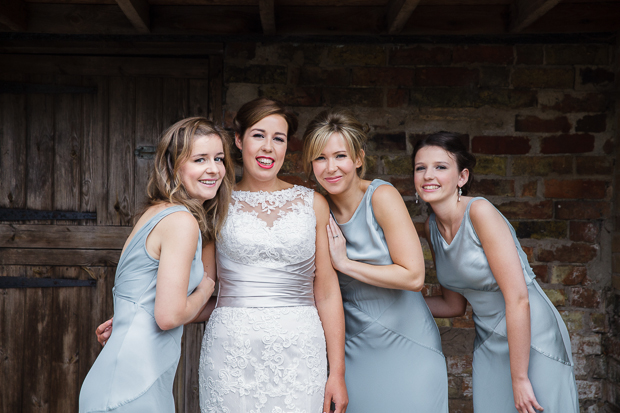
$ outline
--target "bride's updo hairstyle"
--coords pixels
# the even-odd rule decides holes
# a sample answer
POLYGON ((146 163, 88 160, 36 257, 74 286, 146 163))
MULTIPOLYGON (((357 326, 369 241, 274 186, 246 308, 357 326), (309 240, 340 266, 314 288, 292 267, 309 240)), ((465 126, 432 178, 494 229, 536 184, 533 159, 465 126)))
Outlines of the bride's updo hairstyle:
POLYGON ((271 115, 279 115, 283 117, 287 123, 288 127, 287 136, 287 141, 293 137, 298 127, 298 121, 296 116, 293 112, 286 108, 282 102, 265 98, 258 98, 244 104, 237 113, 233 121, 232 131, 242 139, 246 130, 260 121, 264 118, 271 115))
POLYGON ((154 167, 147 186, 147 206, 159 204, 165 202, 184 206, 193 214, 197 221, 203 238, 207 242, 215 240, 221 229, 226 218, 234 181, 234 168, 230 153, 231 139, 228 132, 208 119, 201 117, 190 117, 177 122, 167 129, 163 134, 158 144, 154 160, 154 167), (197 138, 216 135, 221 140, 224 152, 225 175, 215 197, 203 203, 190 197, 183 184, 180 175, 180 168, 191 156, 194 142, 197 138))
POLYGON ((476 164, 476 159, 474 155, 469 152, 461 140, 459 134, 442 131, 431 135, 420 140, 415 144, 412 156, 412 162, 415 171, 415 158, 418 151, 424 147, 430 146, 434 146, 442 148, 450 154, 456 162, 459 172, 468 169, 469 173, 469 180, 461 187, 462 191, 462 195, 467 195, 474 179, 473 170, 476 164))
POLYGON ((350 111, 343 109, 330 109, 319 113, 315 118, 311 120, 304 134, 303 143, 303 168, 308 178, 311 178, 313 173, 312 162, 319 157, 333 133, 338 133, 343 137, 349 156, 354 160, 359 159, 362 164, 356 171, 361 179, 364 175, 366 170, 365 153, 365 146, 369 129, 367 125, 361 124, 350 111))

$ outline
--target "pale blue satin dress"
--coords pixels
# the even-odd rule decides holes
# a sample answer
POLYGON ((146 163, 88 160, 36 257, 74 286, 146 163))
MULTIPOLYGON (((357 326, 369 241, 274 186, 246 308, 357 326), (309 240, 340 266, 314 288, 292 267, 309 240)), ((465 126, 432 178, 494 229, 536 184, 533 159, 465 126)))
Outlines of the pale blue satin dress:
MULTIPOLYGON (((441 340, 437 326, 421 293, 373 286, 338 273, 345 313, 346 333, 345 351, 346 379, 349 398, 348 413, 407 412, 448 413, 448 389, 446 363, 441 348, 441 340)), ((377 179, 370 184, 359 206, 349 221, 339 225, 347 241, 347 255, 350 259, 374 265, 388 265, 393 264, 383 231, 375 219, 371 199, 377 187, 391 184, 377 179)))
POLYGON ((218 301, 206 327, 202 343, 199 368, 200 406, 202 413, 260 413, 291 412, 322 413, 327 375, 327 358, 325 337, 314 298, 316 220, 313 208, 314 192, 307 188, 296 186, 282 191, 268 192, 234 191, 226 222, 216 244, 217 273, 219 282, 218 301))
MULTIPOLYGON (((470 219, 469 211, 473 201, 489 202, 483 198, 473 198, 468 205, 459 230, 450 244, 446 242, 438 230, 434 214, 430 216, 429 223, 430 233, 436 261, 437 277, 442 286, 463 295, 472 306, 476 332, 473 361, 473 401, 475 413, 504 413, 517 412, 514 405, 507 335, 504 297, 491 271, 483 248, 470 219)), ((537 283, 533 272, 510 223, 504 218, 510 230, 518 253, 529 295, 531 332, 531 342, 528 375, 538 402, 544 409, 544 413, 579 413, 578 396, 575 381, 569 335, 561 316, 537 283)))
MULTIPOLYGON (((151 257, 146 248, 146 239, 153 229, 165 216, 181 211, 190 212, 183 206, 172 206, 158 213, 136 232, 120 258, 115 276, 113 332, 83 382, 79 398, 79 412, 116 412, 120 413, 137 412, 174 413, 175 408, 172 390, 174 377, 180 357, 183 326, 164 331, 158 327, 154 315, 157 276, 159 261, 151 257)), ((201 259, 202 248, 201 235, 197 232, 198 245, 192 262, 188 290, 188 296, 202 280, 204 271, 201 259)))

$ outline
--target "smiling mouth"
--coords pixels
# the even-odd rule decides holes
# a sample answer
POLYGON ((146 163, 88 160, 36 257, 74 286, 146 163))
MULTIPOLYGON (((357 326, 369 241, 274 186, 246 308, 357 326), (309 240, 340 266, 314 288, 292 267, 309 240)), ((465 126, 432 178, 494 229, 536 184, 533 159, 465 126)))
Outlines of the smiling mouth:
POLYGON ((440 188, 440 186, 438 185, 424 185, 423 188, 425 190, 436 190, 440 188))
POLYGON ((217 180, 199 180, 200 183, 207 186, 214 186, 217 182, 217 180))
POLYGON ((273 166, 275 161, 274 160, 274 159, 263 157, 258 157, 256 159, 259 166, 266 169, 271 169, 273 166))
POLYGON ((333 183, 338 182, 341 178, 341 176, 336 176, 338 177, 333 177, 325 178, 325 181, 330 182, 328 183, 333 183))

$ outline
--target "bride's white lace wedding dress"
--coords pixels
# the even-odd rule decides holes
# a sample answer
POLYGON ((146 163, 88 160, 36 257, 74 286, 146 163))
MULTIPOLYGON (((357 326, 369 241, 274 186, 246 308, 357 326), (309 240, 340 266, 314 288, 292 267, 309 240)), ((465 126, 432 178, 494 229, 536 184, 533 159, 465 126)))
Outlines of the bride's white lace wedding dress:
POLYGON ((314 191, 303 187, 296 187, 274 192, 233 192, 227 220, 216 245, 219 286, 218 303, 209 320, 202 343, 199 372, 201 412, 260 413, 317 413, 323 411, 324 390, 327 377, 326 347, 323 329, 314 302, 313 292, 316 222, 313 206, 314 191))

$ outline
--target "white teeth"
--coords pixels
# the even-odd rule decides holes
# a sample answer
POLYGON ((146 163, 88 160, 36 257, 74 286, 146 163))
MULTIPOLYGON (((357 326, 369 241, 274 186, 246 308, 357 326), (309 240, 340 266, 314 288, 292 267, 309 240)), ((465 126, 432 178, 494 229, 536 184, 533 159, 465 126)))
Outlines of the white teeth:
POLYGON ((274 161, 270 159, 264 158, 257 158, 257 161, 264 165, 268 165, 266 166, 273 164, 274 161))
POLYGON ((427 185, 429 186, 424 186, 425 189, 437 189, 440 187, 437 185, 427 185))
POLYGON ((214 180, 200 180, 201 183, 208 185, 212 185, 216 183, 218 181, 214 180))

